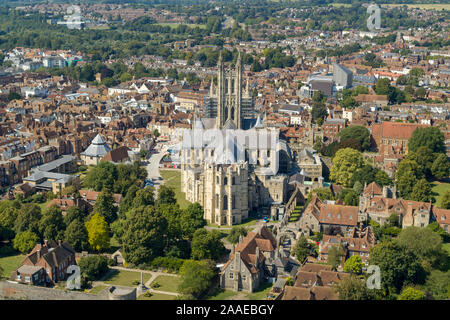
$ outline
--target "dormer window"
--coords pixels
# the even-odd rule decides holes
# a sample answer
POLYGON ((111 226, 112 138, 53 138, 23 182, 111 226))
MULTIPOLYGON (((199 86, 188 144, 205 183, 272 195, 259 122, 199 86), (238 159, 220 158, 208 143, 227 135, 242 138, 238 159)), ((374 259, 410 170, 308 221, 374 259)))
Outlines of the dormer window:
POLYGON ((352 220, 352 215, 351 216, 350 214, 349 219, 352 220))
POLYGON ((442 222, 443 221, 445 220, 445 216, 443 214, 441 217, 442 222))
POLYGON ((340 219, 341 215, 339 214, 338 213, 337 218, 340 219))
POLYGON ((331 215, 332 214, 328 213, 328 217, 331 217, 331 215))

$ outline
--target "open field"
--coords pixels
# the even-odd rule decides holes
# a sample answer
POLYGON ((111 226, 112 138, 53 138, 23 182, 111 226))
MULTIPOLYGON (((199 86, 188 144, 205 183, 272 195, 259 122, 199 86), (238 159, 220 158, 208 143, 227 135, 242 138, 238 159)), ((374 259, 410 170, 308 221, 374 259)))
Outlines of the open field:
POLYGON ((181 281, 179 277, 161 275, 157 277, 152 282, 150 285, 153 289, 160 291, 172 292, 177 293, 178 291, 178 285, 179 285, 181 281), (153 287, 153 286, 156 282, 157 283, 161 286, 157 287, 153 287))
POLYGON ((436 182, 432 182, 432 194, 436 201, 435 205, 438 207, 441 207, 441 201, 444 194, 447 190, 450 190, 450 183, 443 183, 435 181, 436 182))
POLYGON ((103 285, 99 285, 97 286, 96 286, 89 291, 89 293, 93 294, 97 294, 101 292, 102 291, 108 287, 103 285))
POLYGON ((173 187, 173 188, 175 192, 175 197, 177 201, 181 208, 185 208, 191 203, 185 199, 185 193, 181 192, 181 171, 177 170, 160 170, 160 173, 164 181, 164 185, 169 187, 173 187))
MULTIPOLYGON (((135 281, 139 281, 140 283, 141 275, 139 272, 119 270, 113 270, 110 274, 103 282, 107 284, 123 286, 133 287, 137 286, 136 285, 132 283, 135 281)), ((144 283, 148 281, 151 277, 151 274, 147 273, 143 273, 143 281, 144 283)))
POLYGON ((0 276, 3 277, 9 277, 13 271, 17 269, 23 261, 24 260, 26 256, 21 254, 16 254, 18 255, 12 255, 1 257, 0 258, 0 266, 3 270, 3 272, 0 276))

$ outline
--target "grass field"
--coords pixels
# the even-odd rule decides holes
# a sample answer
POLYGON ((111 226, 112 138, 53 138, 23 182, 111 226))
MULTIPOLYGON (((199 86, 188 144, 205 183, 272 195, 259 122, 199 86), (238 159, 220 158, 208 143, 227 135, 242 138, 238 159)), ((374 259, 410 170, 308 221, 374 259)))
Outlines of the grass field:
POLYGON ((160 291, 164 291, 177 293, 178 291, 178 285, 179 285, 181 281, 179 277, 161 275, 156 278, 152 282, 150 285, 153 289, 160 291), (153 287, 153 286, 156 282, 157 283, 161 286, 157 287, 153 287))
POLYGON ((96 286, 89 291, 89 293, 93 294, 97 294, 101 292, 102 291, 108 287, 103 285, 99 285, 97 286, 96 286))
POLYGON ((16 254, 18 255, 12 255, 1 257, 0 258, 0 267, 2 268, 3 272, 0 276, 9 278, 12 272, 18 268, 25 258, 27 256, 20 254, 16 254))
POLYGON ((151 297, 147 297, 143 295, 140 295, 137 300, 175 300, 176 298, 177 297, 173 295, 169 295, 158 293, 152 293, 152 295, 151 297))
POLYGON ((435 182, 432 183, 432 194, 436 201, 435 205, 438 207, 441 207, 441 201, 444 194, 447 190, 450 190, 450 183, 443 183, 435 181, 435 182))
POLYGON ((258 290, 252 293, 236 292, 229 290, 225 290, 217 289, 217 292, 213 295, 208 298, 208 300, 229 300, 234 297, 241 299, 256 300, 266 300, 268 294, 272 287, 272 283, 263 283, 258 290))
MULTIPOLYGON (((135 281, 139 281, 140 283, 141 275, 139 272, 119 270, 113 270, 110 274, 103 282, 107 284, 123 286, 133 287, 137 286, 136 285, 132 283, 135 281)), ((143 276, 143 281, 144 283, 150 279, 152 275, 148 273, 144 273, 143 276)))
POLYGON ((169 187, 173 187, 175 194, 176 199, 181 208, 185 208, 191 203, 185 199, 185 193, 181 192, 181 171, 177 170, 160 170, 160 173, 164 181, 164 185, 169 187))
POLYGON ((389 6, 396 7, 405 5, 409 7, 410 8, 416 8, 428 10, 450 10, 450 4, 386 4, 386 6, 389 6))

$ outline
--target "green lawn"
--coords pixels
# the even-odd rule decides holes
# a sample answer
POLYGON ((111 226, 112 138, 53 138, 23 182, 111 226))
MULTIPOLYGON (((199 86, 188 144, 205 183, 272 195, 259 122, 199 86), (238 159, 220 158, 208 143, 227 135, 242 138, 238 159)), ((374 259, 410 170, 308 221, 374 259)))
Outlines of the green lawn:
POLYGON ((137 300, 175 300, 176 298, 176 296, 157 293, 151 293, 151 297, 147 297, 144 295, 140 295, 137 300))
POLYGON ((12 272, 18 268, 25 258, 27 256, 20 254, 16 254, 18 255, 12 255, 1 257, 0 258, 0 266, 3 270, 3 274, 1 276, 9 278, 12 272))
POLYGON ((231 230, 231 228, 239 226, 240 227, 244 227, 248 229, 253 229, 253 227, 256 223, 259 220, 250 216, 248 219, 244 220, 244 222, 243 223, 230 226, 226 225, 224 226, 220 226, 216 224, 212 223, 208 223, 207 226, 212 227, 225 229, 224 232, 230 232, 231 230))
POLYGON ((224 290, 218 289, 216 294, 213 294, 215 295, 209 297, 208 300, 228 300, 232 297, 237 295, 239 293, 229 290, 224 290))
POLYGON ((272 283, 264 283, 260 285, 259 289, 255 292, 251 293, 247 295, 250 301, 251 300, 266 300, 267 296, 267 295, 272 288, 272 283))
MULTIPOLYGON (((132 282, 136 280, 140 282, 141 276, 140 272, 129 271, 119 270, 113 270, 107 277, 103 282, 108 284, 115 285, 133 287, 137 286, 132 282)), ((143 273, 143 281, 144 283, 150 279, 151 278, 151 274, 147 273, 143 273)))
POLYGON ((231 300, 229 299, 235 296, 240 295, 248 299, 249 300, 266 300, 267 295, 268 293, 272 288, 272 283, 262 283, 259 289, 253 293, 237 292, 229 290, 225 290, 218 288, 216 292, 207 299, 210 300, 231 300))
POLYGON ((179 204, 181 208, 186 208, 190 203, 190 202, 186 200, 186 196, 184 192, 181 192, 181 171, 177 170, 160 170, 160 173, 164 181, 164 185, 173 188, 175 192, 175 196, 178 204, 179 204))
POLYGON ((444 194, 447 190, 450 190, 450 183, 443 183, 436 181, 432 183, 432 195, 435 197, 436 201, 435 205, 438 207, 442 206, 441 205, 441 200, 444 194))
POLYGON ((103 285, 99 285, 97 286, 96 286, 89 291, 89 293, 93 294, 97 294, 101 292, 102 291, 108 287, 103 285))
POLYGON ((161 275, 157 277, 152 282, 150 285, 153 289, 160 291, 172 292, 177 293, 178 291, 178 285, 179 285, 181 281, 179 277, 161 275), (157 287, 153 287, 154 283, 155 285, 157 282, 161 286, 157 287))

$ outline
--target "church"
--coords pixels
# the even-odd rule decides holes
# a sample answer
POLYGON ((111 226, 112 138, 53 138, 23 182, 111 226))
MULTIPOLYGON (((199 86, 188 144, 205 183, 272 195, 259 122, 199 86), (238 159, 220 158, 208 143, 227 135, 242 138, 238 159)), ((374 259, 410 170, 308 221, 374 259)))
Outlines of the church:
POLYGON ((196 117, 192 128, 183 139, 183 145, 181 152, 182 189, 188 201, 200 203, 204 209, 204 216, 207 221, 218 225, 232 225, 244 222, 251 212, 276 215, 277 208, 281 208, 287 199, 289 190, 289 174, 291 170, 291 157, 289 148, 286 142, 279 139, 279 130, 274 128, 265 128, 261 115, 253 118, 254 110, 248 83, 243 91, 243 73, 240 53, 235 66, 226 68, 220 55, 218 62, 218 72, 217 87, 211 84, 207 110, 202 118, 196 117), (204 132, 213 130, 222 134, 223 151, 218 149, 219 144, 215 141, 196 138, 195 132, 204 132), (232 134, 243 135, 244 139, 236 139, 232 134), (184 143, 186 139, 197 143, 184 143))

